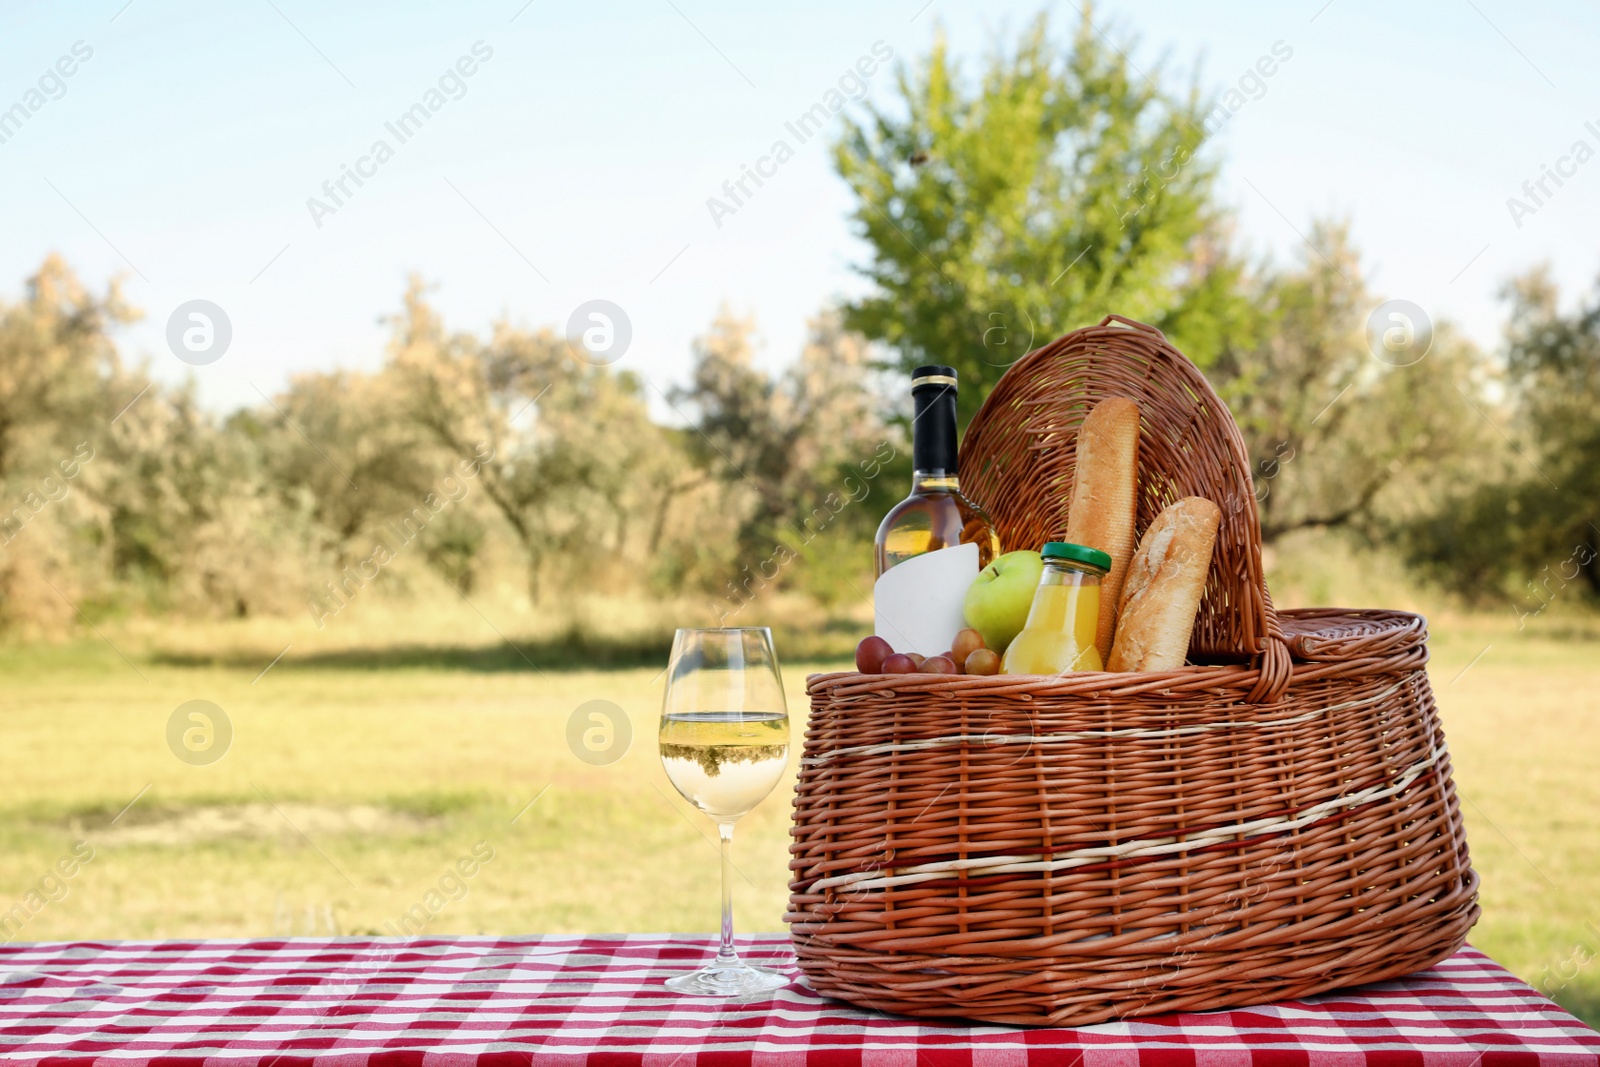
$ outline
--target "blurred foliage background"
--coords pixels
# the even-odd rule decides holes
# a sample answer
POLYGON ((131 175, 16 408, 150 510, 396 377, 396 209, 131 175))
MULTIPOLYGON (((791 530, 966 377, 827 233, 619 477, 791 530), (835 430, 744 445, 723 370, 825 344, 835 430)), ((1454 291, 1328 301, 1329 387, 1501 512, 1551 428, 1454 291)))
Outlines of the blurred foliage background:
POLYGON ((848 121, 834 146, 837 172, 857 196, 853 222, 870 251, 859 270, 872 284, 862 299, 816 310, 805 346, 776 374, 754 360, 755 323, 724 311, 696 342, 691 380, 654 397, 636 374, 583 360, 555 330, 499 322, 483 336, 452 330, 430 307, 422 279, 400 295, 383 368, 302 375, 255 407, 219 416, 198 407, 191 389, 160 384, 118 350, 117 328, 137 315, 112 284, 97 292, 56 257, 43 262, 19 300, 0 307, 0 633, 30 638, 117 616, 253 617, 304 614, 321 626, 374 583, 391 595, 495 593, 541 606, 582 590, 687 600, 697 621, 735 618, 756 596, 786 591, 828 606, 861 599, 870 582, 868 543, 878 518, 908 483, 904 371, 930 361, 958 367, 966 421, 1007 367, 1028 350, 1113 311, 1158 324, 1228 398, 1250 444, 1267 543, 1313 528, 1398 556, 1415 577, 1476 604, 1535 613, 1557 595, 1592 601, 1600 590, 1594 518, 1600 453, 1600 302, 1567 311, 1541 270, 1506 282, 1506 342, 1485 352, 1441 321, 1425 359, 1392 367, 1369 355, 1363 323, 1384 295, 1369 291, 1343 219, 1311 219, 1301 256, 1287 263, 1249 261, 1213 189, 1219 161, 1205 141, 1213 100, 1201 88, 1143 76, 1086 24, 1062 37, 1042 18, 974 70, 963 71, 943 47, 900 69, 893 99, 848 121))

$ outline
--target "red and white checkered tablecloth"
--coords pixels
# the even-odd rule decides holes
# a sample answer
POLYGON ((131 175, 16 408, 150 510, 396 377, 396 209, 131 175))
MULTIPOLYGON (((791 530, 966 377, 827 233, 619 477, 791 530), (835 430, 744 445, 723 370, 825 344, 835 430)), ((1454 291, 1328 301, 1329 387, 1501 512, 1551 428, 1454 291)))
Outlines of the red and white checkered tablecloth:
MULTIPOLYGON (((762 1001, 738 1003, 678 996, 661 987, 663 978, 694 968, 714 953, 709 937, 621 935, 440 938, 16 944, 0 947, 0 1058, 9 1063, 268 1064, 310 1060, 336 1064, 517 1065, 542 1062, 612 1064, 859 1064, 865 1067, 1056 1064, 1090 1067, 1445 1065, 1452 1067, 1600 1064, 1600 1036, 1470 947, 1440 966, 1401 981, 1258 1008, 1149 1018, 1070 1029, 941 1025, 886 1016, 821 999, 797 981, 762 1001)), ((786 938, 771 935, 740 939, 748 958, 795 972, 786 938)))

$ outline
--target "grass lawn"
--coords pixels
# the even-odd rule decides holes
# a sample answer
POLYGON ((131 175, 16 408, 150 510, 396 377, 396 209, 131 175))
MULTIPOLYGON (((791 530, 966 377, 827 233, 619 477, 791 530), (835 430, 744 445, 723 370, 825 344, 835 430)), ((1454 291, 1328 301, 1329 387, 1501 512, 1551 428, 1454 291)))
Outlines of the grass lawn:
MULTIPOLYGON (((391 652, 362 653, 356 629, 341 648, 293 633, 294 650, 262 675, 284 635, 251 630, 232 645, 216 634, 172 638, 125 629, 67 644, 0 649, 0 911, 22 901, 81 839, 94 852, 11 934, 21 939, 390 933, 415 906, 433 914, 428 932, 714 930, 717 921, 715 832, 669 787, 654 752, 660 665, 575 669, 559 643, 531 651, 537 669, 496 642, 475 645, 463 619, 459 648, 390 640, 391 652), (626 756, 605 767, 577 760, 566 743, 567 720, 580 703, 609 699, 626 712, 635 735, 626 756), (165 738, 173 709, 190 700, 209 700, 225 710, 234 734, 227 755, 209 766, 176 759, 165 738), (459 884, 444 875, 477 849, 478 872, 459 884)), ((1485 879, 1476 944, 1594 1024, 1600 1017, 1600 874, 1600 642, 1589 623, 1538 619, 1521 633, 1505 618, 1470 616, 1435 620, 1432 673, 1449 736, 1476 866, 1485 879)), ((787 786, 740 824, 736 842, 738 926, 745 931, 779 929, 787 890, 787 786)), ((792 712, 801 717, 803 675, 823 664, 786 664, 792 712)), ((648 643, 614 650, 613 662, 644 662, 654 655, 648 643)))

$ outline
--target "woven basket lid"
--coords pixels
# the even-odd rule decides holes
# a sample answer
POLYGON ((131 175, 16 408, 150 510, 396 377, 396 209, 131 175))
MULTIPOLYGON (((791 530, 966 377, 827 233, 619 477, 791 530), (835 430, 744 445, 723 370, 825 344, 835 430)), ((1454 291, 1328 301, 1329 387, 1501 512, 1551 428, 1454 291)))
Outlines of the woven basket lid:
POLYGON ((1268 686, 1275 694, 1287 682, 1288 660, 1264 580, 1259 523, 1248 455, 1234 418, 1196 366, 1150 326, 1112 314, 1096 326, 1077 330, 1024 356, 1006 371, 969 425, 960 450, 962 488, 991 514, 1005 551, 1035 547, 1064 536, 1074 479, 1077 429, 1094 405, 1108 396, 1124 396, 1137 402, 1140 409, 1136 534, 1140 537, 1163 508, 1186 495, 1202 496, 1216 503, 1223 514, 1217 544, 1190 645, 1192 661, 1252 660, 1262 664, 1271 657, 1273 678, 1268 686))
POLYGON ((1298 661, 1335 663, 1375 656, 1390 656, 1423 648, 1427 639, 1427 621, 1420 615, 1399 611, 1341 608, 1303 608, 1278 612, 1278 620, 1289 648, 1298 661))

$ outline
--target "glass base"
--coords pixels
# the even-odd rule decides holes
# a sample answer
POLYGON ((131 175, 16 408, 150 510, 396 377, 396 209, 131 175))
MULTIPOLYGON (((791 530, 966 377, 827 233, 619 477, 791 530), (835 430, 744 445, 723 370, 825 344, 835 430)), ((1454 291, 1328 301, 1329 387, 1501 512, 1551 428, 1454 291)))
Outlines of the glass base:
POLYGON ((687 995, 732 998, 752 997, 778 989, 788 984, 790 980, 786 975, 764 968, 751 966, 741 962, 728 965, 714 963, 693 972, 666 980, 665 985, 676 992, 687 995))

